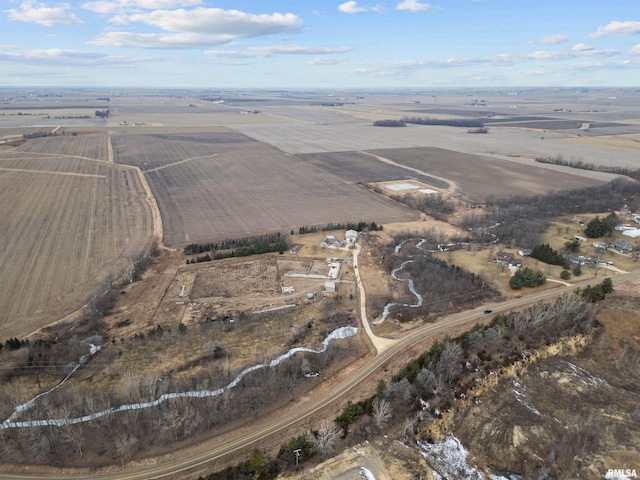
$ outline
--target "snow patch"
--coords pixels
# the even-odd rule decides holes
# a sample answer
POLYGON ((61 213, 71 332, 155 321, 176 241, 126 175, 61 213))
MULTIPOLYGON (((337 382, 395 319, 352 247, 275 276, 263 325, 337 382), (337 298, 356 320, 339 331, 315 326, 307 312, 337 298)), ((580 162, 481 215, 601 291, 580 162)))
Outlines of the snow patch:
POLYGON ((426 442, 417 442, 421 450, 420 453, 431 466, 435 477, 439 479, 453 479, 451 478, 470 480, 486 480, 484 474, 475 468, 468 465, 467 460, 468 453, 459 440, 454 436, 448 436, 444 441, 431 444, 426 442))
POLYGON ((367 480, 376 480, 376 479, 372 472, 366 468, 365 467, 361 467, 360 471, 360 475, 367 480))

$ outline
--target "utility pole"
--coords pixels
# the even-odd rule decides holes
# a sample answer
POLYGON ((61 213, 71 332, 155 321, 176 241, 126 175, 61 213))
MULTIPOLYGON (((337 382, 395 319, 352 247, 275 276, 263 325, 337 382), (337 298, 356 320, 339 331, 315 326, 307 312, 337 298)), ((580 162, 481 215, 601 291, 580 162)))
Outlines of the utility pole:
POLYGON ((299 458, 301 455, 301 449, 295 449, 293 452, 295 456, 296 460, 296 467, 298 466, 299 462, 299 458))

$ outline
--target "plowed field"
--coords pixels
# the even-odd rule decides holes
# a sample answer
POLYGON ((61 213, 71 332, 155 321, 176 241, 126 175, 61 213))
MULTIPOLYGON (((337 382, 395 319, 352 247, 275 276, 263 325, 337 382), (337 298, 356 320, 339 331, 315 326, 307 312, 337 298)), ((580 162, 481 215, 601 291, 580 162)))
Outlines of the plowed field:
POLYGON ((86 303, 108 276, 117 277, 126 269, 131 255, 151 243, 153 231, 151 211, 145 199, 144 191, 135 169, 106 164, 106 135, 99 135, 50 137, 30 140, 16 150, 0 152, 0 292, 0 339, 16 336, 21 337, 74 311, 86 303))
POLYGON ((113 137, 116 161, 143 168, 161 212, 164 231, 164 243, 170 246, 183 246, 192 242, 209 242, 275 232, 287 232, 298 227, 340 222, 375 221, 379 223, 416 219, 415 213, 365 189, 326 168, 321 168, 299 157, 288 155, 275 148, 237 133, 219 132, 207 134, 173 135, 130 135, 113 137))

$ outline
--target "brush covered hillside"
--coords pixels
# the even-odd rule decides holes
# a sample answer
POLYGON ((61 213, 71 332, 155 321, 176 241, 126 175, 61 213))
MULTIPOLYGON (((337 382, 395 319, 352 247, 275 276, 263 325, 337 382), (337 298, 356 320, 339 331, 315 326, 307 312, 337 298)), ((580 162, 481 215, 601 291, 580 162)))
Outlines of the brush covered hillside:
MULTIPOLYGON (((532 348, 512 350, 517 356, 506 354, 491 337, 496 329, 515 344, 519 340, 529 343, 533 340, 525 326, 514 338, 511 334, 514 322, 472 331, 457 339, 464 347, 465 357, 479 345, 482 362, 471 361, 464 367, 469 373, 458 378, 458 385, 451 388, 444 383, 437 384, 435 397, 425 386, 426 370, 438 371, 442 358, 430 361, 412 383, 403 408, 393 400, 393 420, 381 435, 371 436, 321 464, 281 479, 339 479, 374 478, 378 480, 441 479, 510 480, 603 479, 610 469, 623 469, 632 475, 640 471, 640 325, 637 309, 640 296, 637 282, 619 287, 603 301, 585 309, 576 305, 556 324, 573 332, 556 337, 549 327, 532 348), (442 398, 453 397, 451 405, 442 404, 442 398), (467 383, 469 375, 476 377, 467 383)), ((348 439, 362 427, 357 423, 349 431, 348 439)), ((518 322, 526 321, 526 311, 516 315, 518 322)), ((538 312, 554 310, 540 305, 538 312)), ((392 383, 386 392, 399 389, 392 383)))
POLYGON ((602 479, 609 469, 640 469, 640 324, 637 312, 638 294, 618 292, 601 304, 597 317, 601 325, 590 334, 566 338, 557 344, 541 348, 531 360, 506 370, 497 382, 487 381, 474 402, 456 410, 450 424, 451 431, 473 455, 477 463, 490 469, 521 473, 524 478, 559 478, 602 479))

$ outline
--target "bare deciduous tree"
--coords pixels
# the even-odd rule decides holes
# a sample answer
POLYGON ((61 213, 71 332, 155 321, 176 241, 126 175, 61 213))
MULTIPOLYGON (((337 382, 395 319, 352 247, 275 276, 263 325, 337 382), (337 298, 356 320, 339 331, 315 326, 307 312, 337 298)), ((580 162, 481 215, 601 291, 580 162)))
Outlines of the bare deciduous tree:
POLYGON ((378 397, 373 401, 372 408, 372 416, 378 428, 380 429, 384 428, 384 427, 392 415, 392 411, 390 403, 383 399, 378 397))
POLYGON ((134 436, 128 433, 125 433, 116 438, 115 443, 116 454, 124 460, 130 460, 134 448, 138 442, 138 439, 134 436))
POLYGON ((462 369, 461 364, 463 356, 463 350, 459 343, 451 341, 446 347, 442 353, 436 367, 438 374, 442 376, 446 383, 450 383, 459 375, 462 369))
POLYGON ((341 430, 335 422, 328 419, 324 419, 317 434, 309 434, 307 438, 308 441, 311 445, 313 450, 321 455, 323 459, 329 454, 333 452, 334 446, 339 439, 341 434, 341 430))

